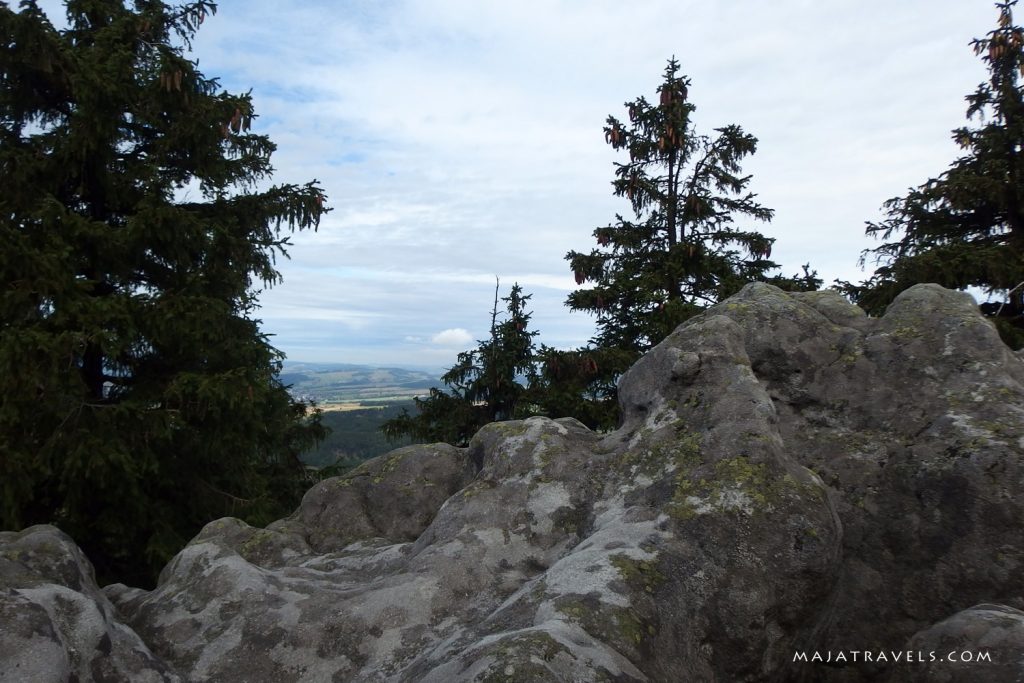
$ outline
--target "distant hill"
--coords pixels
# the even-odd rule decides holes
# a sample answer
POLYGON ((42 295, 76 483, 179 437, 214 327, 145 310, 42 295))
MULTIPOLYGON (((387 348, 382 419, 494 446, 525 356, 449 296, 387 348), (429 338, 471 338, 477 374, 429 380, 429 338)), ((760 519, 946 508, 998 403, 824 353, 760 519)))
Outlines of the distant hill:
MULTIPOLYGON (((435 373, 422 370, 337 363, 308 363, 294 362, 285 364, 280 379, 287 385, 291 385, 290 391, 296 398, 314 400, 322 404, 348 404, 355 403, 381 405, 426 395, 431 387, 440 386, 440 372, 435 373)), ((330 409, 329 405, 321 406, 330 409)))

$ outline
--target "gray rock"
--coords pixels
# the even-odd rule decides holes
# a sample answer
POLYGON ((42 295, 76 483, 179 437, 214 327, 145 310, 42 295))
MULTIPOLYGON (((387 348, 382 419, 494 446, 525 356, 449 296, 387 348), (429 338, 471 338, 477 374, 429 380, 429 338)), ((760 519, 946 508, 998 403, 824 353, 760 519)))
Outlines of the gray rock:
MULTIPOLYGON (((620 381, 623 425, 613 433, 595 434, 573 419, 536 419, 487 425, 464 450, 438 445, 403 448, 311 489, 294 515, 260 530, 230 518, 211 523, 167 566, 153 592, 112 585, 99 592, 86 569, 51 578, 107 608, 108 622, 158 664, 188 680, 305 681, 762 681, 879 681, 896 674, 891 661, 835 653, 897 651, 913 636, 937 642, 995 618, 973 612, 952 625, 942 619, 982 602, 999 603, 1002 616, 1024 608, 1024 495, 1024 365, 980 315, 970 297, 927 284, 901 294, 882 318, 869 318, 834 292, 788 294, 757 283, 683 325, 639 361, 620 381), (829 655, 830 662, 799 661, 797 653, 829 655)), ((0 576, 0 594, 23 595, 34 570, 13 559, 0 576)), ((0 623, 0 662, 15 661, 20 634, 0 623)), ((985 637, 1010 653, 1019 641, 1019 625, 985 637)), ((68 643, 46 631, 36 644, 70 659, 68 643)), ((16 557, 9 534, 0 538, 0 557, 16 557)), ((29 595, 21 610, 28 614, 46 605, 29 595)), ((65 542, 66 555, 84 564, 79 551, 65 542)))
POLYGON ((982 604, 960 612, 937 624, 914 635, 904 649, 912 655, 911 660, 898 665, 890 676, 890 681, 904 683, 973 683, 980 680, 989 683, 1019 683, 1024 680, 1024 612, 1002 605, 982 604))
POLYGON ((125 626, 109 601, 96 585, 91 564, 68 536, 52 526, 34 526, 17 533, 0 531, 0 683, 43 683, 72 681, 129 681, 153 682, 182 680, 159 658, 154 656, 135 632, 125 626))
POLYGON ((329 552, 342 549, 354 541, 381 536, 395 541, 413 541, 428 527, 437 511, 449 497, 471 482, 476 474, 476 469, 463 451, 446 444, 407 446, 365 463, 343 477, 334 478, 316 485, 306 494, 298 511, 289 520, 270 527, 285 532, 295 524, 314 551, 329 552))

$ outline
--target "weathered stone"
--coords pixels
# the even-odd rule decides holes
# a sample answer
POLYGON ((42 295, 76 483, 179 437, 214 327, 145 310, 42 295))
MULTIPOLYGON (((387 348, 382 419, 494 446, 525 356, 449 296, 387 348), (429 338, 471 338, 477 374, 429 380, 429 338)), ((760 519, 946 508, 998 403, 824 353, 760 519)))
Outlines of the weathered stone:
POLYGON ((894 667, 889 680, 893 683, 974 683, 981 680, 987 683, 1019 683, 1024 680, 1024 612, 1002 605, 982 604, 960 612, 937 624, 914 635, 907 643, 904 649, 910 656, 910 660, 894 667))
MULTIPOLYGON (((891 660, 835 654, 889 651, 961 640, 1018 654, 1024 573, 1024 362, 1005 347, 968 296, 926 284, 904 292, 882 318, 869 318, 833 291, 791 294, 758 283, 686 323, 640 360, 620 381, 623 425, 613 433, 595 434, 575 420, 538 418, 488 425, 463 450, 439 445, 404 448, 312 488, 294 515, 259 530, 231 518, 211 523, 169 564, 153 592, 108 585, 100 594, 86 569, 79 551, 67 543, 47 580, 117 609, 107 620, 165 670, 189 680, 318 681, 761 681, 880 681, 896 674, 891 660), (795 661, 797 653, 833 653, 830 664, 795 661)), ((45 613, 45 602, 32 596, 35 567, 16 559, 0 573, 0 590, 18 596, 24 614, 45 613)), ((39 625, 36 647, 72 663, 71 646, 39 625)), ((0 623, 0 661, 13 661, 24 636, 0 623)), ((907 668, 920 681, 953 669, 907 668)), ((0 536, 0 557, 8 557, 16 536, 0 536)), ((18 544, 44 533, 36 528, 17 537, 18 544)))
MULTIPOLYGON (((437 511, 450 496, 473 480, 476 471, 464 451, 445 444, 408 446, 367 462, 343 476, 327 480, 315 486, 306 494, 298 511, 287 522, 296 522, 314 551, 328 552, 342 548, 355 541, 379 536, 395 541, 411 541, 416 539, 430 523, 437 511)), ((276 528, 289 528, 286 524, 276 528)))
POLYGON ((154 657, 143 641, 125 625, 95 581, 92 566, 70 538, 53 526, 35 526, 18 533, 0 531, 0 683, 54 683, 70 681, 134 681, 149 682, 182 680, 160 658, 154 657))

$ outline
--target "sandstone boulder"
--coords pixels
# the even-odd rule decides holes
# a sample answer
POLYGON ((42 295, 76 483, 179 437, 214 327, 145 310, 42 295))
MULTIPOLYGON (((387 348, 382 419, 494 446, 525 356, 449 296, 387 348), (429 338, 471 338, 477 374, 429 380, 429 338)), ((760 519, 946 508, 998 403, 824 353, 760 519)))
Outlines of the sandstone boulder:
POLYGON ((982 604, 960 612, 916 634, 909 640, 904 649, 914 660, 895 666, 889 681, 904 683, 973 683, 982 679, 987 683, 1019 683, 1024 677, 1024 612, 1001 605, 982 604))
POLYGON ((620 381, 623 424, 614 433, 595 434, 573 419, 536 419, 487 425, 464 450, 438 445, 403 448, 311 489, 294 515, 260 530, 230 518, 210 523, 167 567, 150 593, 115 584, 98 591, 81 552, 51 527, 0 536, 0 597, 38 621, 10 627, 0 620, 0 670, 31 645, 68 663, 40 680, 69 680, 61 672, 77 671, 80 681, 104 654, 95 646, 107 632, 119 675, 144 671, 154 679, 276 681, 882 681, 899 671, 889 658, 831 657, 829 662, 801 661, 798 653, 891 652, 910 646, 992 648, 994 660, 912 668, 889 680, 984 680, 1024 675, 1019 610, 1024 609, 1024 362, 1004 345, 968 296, 927 284, 904 292, 881 318, 869 318, 834 292, 788 294, 757 283, 683 325, 637 363, 620 381), (90 632, 57 619, 40 586, 53 595, 68 590, 98 615, 90 632), (16 548, 61 537, 53 564, 77 570, 47 573, 16 548))
POLYGON ((96 584, 91 564, 70 538, 52 526, 35 526, 18 533, 0 531, 0 683, 53 683, 67 681, 139 681, 144 683, 183 680, 162 658, 154 655, 134 631, 129 628, 96 584))

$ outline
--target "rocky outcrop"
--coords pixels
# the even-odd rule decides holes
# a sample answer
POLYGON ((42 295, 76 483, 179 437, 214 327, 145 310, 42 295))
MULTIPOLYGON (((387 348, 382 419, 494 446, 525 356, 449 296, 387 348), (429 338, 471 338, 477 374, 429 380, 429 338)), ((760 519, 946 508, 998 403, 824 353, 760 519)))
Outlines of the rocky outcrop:
POLYGON ((983 320, 969 296, 926 284, 904 292, 882 318, 871 319, 833 292, 789 294, 758 283, 683 325, 636 364, 620 381, 624 423, 614 432, 597 435, 571 419, 493 423, 480 431, 466 450, 439 445, 403 448, 311 489, 294 515, 260 530, 230 518, 210 523, 167 567, 150 593, 115 584, 98 591, 81 553, 57 530, 42 526, 0 538, 0 671, 50 658, 64 668, 32 669, 36 680, 100 679, 96 664, 112 680, 382 681, 745 681, 1020 680, 1024 675, 1021 611, 1024 605, 1024 364, 983 320), (908 650, 989 652, 983 661, 893 661, 908 650), (58 606, 65 595, 78 612, 58 606))
POLYGON ((128 628, 96 583, 91 564, 70 538, 53 527, 35 526, 18 533, 0 532, 0 683, 14 683, 64 681, 138 681, 145 683, 182 680, 162 658, 154 655, 134 631, 128 628))
POLYGON ((1001 605, 982 604, 958 613, 943 621, 914 635, 907 644, 905 651, 911 653, 914 661, 896 665, 890 676, 890 681, 904 683, 974 683, 980 680, 993 681, 1024 681, 1024 658, 1024 612, 1001 605))

